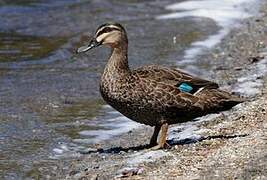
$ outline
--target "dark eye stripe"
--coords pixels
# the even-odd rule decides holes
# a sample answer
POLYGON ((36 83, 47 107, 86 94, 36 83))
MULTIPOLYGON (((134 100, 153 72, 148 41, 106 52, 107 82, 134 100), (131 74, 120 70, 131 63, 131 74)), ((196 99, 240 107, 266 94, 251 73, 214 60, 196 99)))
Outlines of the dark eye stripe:
POLYGON ((105 27, 105 28, 97 33, 97 37, 104 33, 107 33, 115 30, 120 31, 118 28, 105 27))

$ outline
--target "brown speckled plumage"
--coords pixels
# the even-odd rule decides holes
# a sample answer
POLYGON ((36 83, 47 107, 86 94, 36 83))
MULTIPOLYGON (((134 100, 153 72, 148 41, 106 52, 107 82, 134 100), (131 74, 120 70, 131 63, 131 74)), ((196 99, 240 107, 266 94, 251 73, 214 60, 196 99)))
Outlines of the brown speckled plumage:
MULTIPOLYGON (((100 26, 97 32, 107 27, 110 29, 103 31, 109 31, 106 36, 94 38, 102 40, 102 44, 107 44, 112 48, 112 52, 101 78, 100 88, 101 94, 105 101, 125 116, 137 122, 156 127, 154 134, 151 140, 151 145, 156 145, 157 136, 161 126, 166 125, 165 131, 167 131, 167 125, 171 124, 184 122, 203 115, 228 109, 241 102, 240 98, 232 95, 230 93, 220 90, 216 83, 201 79, 175 69, 154 65, 141 67, 135 70, 130 70, 127 56, 128 44, 126 32, 122 26, 111 23, 100 26), (193 87, 192 93, 181 92, 178 87, 182 83, 186 83, 193 87), (116 28, 112 33, 111 27, 115 27, 121 30, 119 32, 116 28), (111 30, 112 34, 108 34, 111 30)), ((157 148, 162 148, 166 142, 162 137, 157 148)), ((166 132, 165 137, 166 140, 166 132)))

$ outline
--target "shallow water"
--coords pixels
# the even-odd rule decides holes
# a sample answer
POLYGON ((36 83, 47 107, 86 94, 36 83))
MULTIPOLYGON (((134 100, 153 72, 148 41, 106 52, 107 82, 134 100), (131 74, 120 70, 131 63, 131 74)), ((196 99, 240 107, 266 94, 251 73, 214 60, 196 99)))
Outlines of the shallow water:
POLYGON ((89 143, 96 143, 132 129, 140 125, 121 116, 104 103, 98 91, 98 82, 110 50, 106 48, 100 48, 79 56, 73 53, 78 46, 83 44, 101 23, 108 21, 118 21, 125 25, 128 33, 130 43, 129 52, 129 62, 132 68, 146 64, 160 64, 182 68, 198 75, 210 78, 211 63, 203 61, 181 61, 186 63, 178 63, 188 52, 195 42, 205 42, 210 36, 220 32, 220 24, 209 18, 189 16, 169 19, 164 16, 174 10, 166 6, 177 2, 172 0, 164 1, 144 1, 134 0, 122 1, 118 0, 106 1, 91 1, 65 0, 47 1, 37 0, 19 1, 1 1, 0 8, 0 105, 0 146, 1 150, 0 167, 1 178, 10 179, 20 179, 28 177, 39 178, 47 178, 58 173, 57 164, 66 162, 72 157, 80 156, 76 151, 89 143))

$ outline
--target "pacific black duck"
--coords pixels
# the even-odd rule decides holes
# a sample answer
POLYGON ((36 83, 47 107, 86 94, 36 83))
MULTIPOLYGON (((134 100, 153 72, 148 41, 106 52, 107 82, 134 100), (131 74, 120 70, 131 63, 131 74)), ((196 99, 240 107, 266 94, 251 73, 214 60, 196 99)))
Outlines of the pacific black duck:
POLYGON ((189 75, 176 69, 154 65, 146 66, 133 70, 129 69, 127 56, 128 50, 128 41, 126 32, 123 26, 117 23, 107 23, 102 25, 97 29, 95 34, 89 44, 78 49, 77 53, 85 52, 95 47, 102 45, 107 45, 111 47, 112 51, 111 55, 105 67, 100 84, 100 91, 103 98, 107 103, 127 117, 135 121, 146 125, 155 126, 154 132, 150 141, 150 144, 153 149, 163 148, 167 146, 166 140, 168 125, 188 121, 207 114, 229 109, 242 101, 240 98, 222 90, 220 90, 218 84, 189 75), (157 145, 157 139, 160 129, 161 135, 157 145))

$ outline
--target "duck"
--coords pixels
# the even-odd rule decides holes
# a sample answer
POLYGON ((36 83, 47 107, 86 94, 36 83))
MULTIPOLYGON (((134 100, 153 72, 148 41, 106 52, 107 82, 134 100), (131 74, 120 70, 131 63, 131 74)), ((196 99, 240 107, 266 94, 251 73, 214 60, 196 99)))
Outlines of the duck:
POLYGON ((154 127, 154 131, 150 140, 149 147, 154 150, 166 148, 170 147, 166 140, 169 126, 173 124, 183 123, 208 114, 227 110, 244 101, 242 98, 229 92, 220 89, 217 83, 194 76, 177 69, 158 65, 148 65, 135 69, 130 69, 128 62, 128 40, 126 30, 121 24, 114 22, 109 22, 99 26, 90 40, 89 43, 77 49, 77 53, 83 53, 100 46, 105 45, 111 48, 111 54, 106 64, 100 80, 100 92, 105 102, 128 118, 139 123, 154 127))

